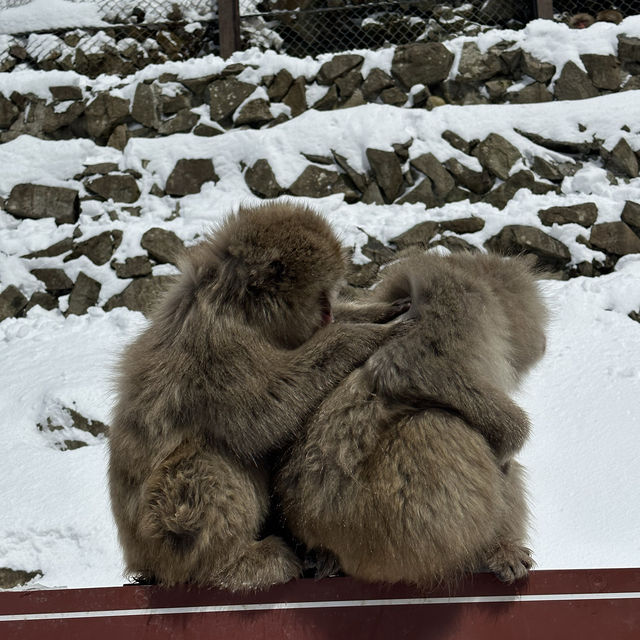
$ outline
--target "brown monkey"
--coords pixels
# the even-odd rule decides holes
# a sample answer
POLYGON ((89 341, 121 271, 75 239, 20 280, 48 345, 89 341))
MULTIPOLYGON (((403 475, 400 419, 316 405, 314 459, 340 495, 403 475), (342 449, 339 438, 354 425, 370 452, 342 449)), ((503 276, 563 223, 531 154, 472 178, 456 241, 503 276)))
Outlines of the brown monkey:
POLYGON ((595 20, 593 16, 587 13, 578 13, 571 16, 568 21, 568 25, 572 28, 577 29, 582 29, 587 28, 594 24, 595 20))
POLYGON ((523 414, 507 395, 544 352, 546 311, 527 260, 486 255, 456 254, 446 257, 422 253, 389 266, 373 296, 380 302, 410 296, 416 325, 403 336, 388 341, 363 366, 353 372, 323 401, 300 440, 285 454, 275 484, 285 522, 306 546, 332 553, 346 573, 365 580, 414 583, 426 588, 485 566, 508 582, 525 576, 532 563, 529 550, 523 546, 527 514, 520 466, 512 458, 527 434, 518 424, 523 414), (503 418, 513 411, 513 418, 484 431, 490 421, 480 415, 493 409, 503 418))
POLYGON ((614 10, 603 10, 598 12, 596 16, 596 22, 608 22, 616 24, 620 24, 624 18, 620 11, 614 10))
MULTIPOLYGON (((270 457, 296 434, 326 394, 388 338, 402 330, 402 325, 358 324, 332 324, 332 299, 344 271, 344 252, 325 219, 305 207, 283 203, 243 209, 227 218, 216 232, 191 250, 181 265, 182 275, 160 304, 149 326, 127 350, 120 366, 119 396, 110 439, 109 477, 112 505, 129 575, 167 585, 184 582, 238 590, 264 587, 294 578, 301 570, 297 558, 279 537, 258 538, 268 508, 270 457)), ((407 308, 377 302, 368 309, 369 319, 383 323, 407 308)))

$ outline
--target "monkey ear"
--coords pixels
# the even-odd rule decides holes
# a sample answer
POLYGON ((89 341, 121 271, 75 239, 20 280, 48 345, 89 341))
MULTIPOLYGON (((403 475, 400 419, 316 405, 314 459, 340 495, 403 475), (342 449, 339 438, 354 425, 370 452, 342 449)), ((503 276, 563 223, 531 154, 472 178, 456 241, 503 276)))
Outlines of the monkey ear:
POLYGON ((253 293, 268 293, 276 291, 280 289, 286 278, 286 268, 284 263, 280 259, 275 259, 268 263, 250 266, 247 271, 246 284, 247 290, 253 293))

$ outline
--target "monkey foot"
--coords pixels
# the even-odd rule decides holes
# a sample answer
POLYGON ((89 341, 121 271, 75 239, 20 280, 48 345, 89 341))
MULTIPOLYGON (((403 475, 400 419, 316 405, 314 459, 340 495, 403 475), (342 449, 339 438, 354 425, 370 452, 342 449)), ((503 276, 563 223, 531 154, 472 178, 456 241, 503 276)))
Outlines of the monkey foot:
POLYGON ((509 583, 526 578, 534 562, 532 558, 530 549, 515 544, 501 543, 489 556, 487 560, 487 566, 501 581, 509 583))

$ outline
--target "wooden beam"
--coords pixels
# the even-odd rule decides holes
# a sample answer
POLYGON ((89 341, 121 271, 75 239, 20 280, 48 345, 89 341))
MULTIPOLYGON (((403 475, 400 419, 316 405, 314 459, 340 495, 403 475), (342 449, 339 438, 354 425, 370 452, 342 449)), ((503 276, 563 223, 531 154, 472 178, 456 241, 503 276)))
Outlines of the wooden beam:
POLYGON ((554 11, 553 10, 553 0, 535 0, 535 9, 537 18, 548 19, 552 19, 554 11))
POLYGON ((238 0, 218 0, 218 10, 220 53, 221 57, 227 58, 241 48, 239 21, 239 7, 238 0))

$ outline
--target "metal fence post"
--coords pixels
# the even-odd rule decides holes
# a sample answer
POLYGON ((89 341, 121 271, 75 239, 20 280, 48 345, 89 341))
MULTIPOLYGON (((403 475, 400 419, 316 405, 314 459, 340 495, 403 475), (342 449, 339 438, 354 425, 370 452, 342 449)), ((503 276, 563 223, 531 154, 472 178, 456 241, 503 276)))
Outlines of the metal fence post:
POLYGON ((239 7, 238 0, 217 0, 218 10, 220 53, 221 57, 227 58, 235 51, 240 49, 239 7))
POLYGON ((535 14, 537 18, 548 19, 553 19, 553 0, 534 0, 535 10, 535 14))

